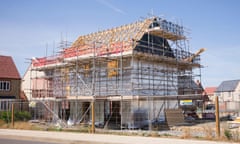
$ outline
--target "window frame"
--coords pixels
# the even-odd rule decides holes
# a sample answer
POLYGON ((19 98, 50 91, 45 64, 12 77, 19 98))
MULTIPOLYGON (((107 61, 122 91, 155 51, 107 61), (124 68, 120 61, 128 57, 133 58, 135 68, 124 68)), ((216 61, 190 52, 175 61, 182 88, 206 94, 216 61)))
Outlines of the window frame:
POLYGON ((10 81, 8 81, 0 80, 0 91, 10 91, 11 89, 11 85, 10 81))

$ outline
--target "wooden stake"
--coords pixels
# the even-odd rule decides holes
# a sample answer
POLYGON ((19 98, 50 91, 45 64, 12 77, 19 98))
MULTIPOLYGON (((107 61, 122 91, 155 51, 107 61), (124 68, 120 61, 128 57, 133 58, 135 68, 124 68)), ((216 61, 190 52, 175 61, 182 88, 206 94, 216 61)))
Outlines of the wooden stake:
POLYGON ((95 102, 93 100, 92 105, 92 127, 91 130, 92 128, 92 133, 95 133, 95 102))
POLYGON ((12 112, 11 117, 12 127, 14 127, 14 103, 12 103, 12 112))
POLYGON ((215 110, 216 124, 216 135, 219 139, 220 135, 220 128, 219 115, 219 105, 218 96, 216 96, 215 99, 215 110))

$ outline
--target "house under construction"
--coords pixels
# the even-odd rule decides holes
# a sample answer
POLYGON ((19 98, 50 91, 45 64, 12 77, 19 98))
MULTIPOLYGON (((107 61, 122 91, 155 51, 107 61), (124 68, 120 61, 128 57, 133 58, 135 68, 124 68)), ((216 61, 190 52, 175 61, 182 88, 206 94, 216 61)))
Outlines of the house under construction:
POLYGON ((164 109, 175 108, 179 107, 180 100, 201 100, 201 88, 194 82, 195 78, 200 79, 200 74, 193 74, 193 69, 200 69, 200 53, 205 49, 201 49, 196 53, 190 53, 188 45, 188 41, 185 29, 182 25, 168 21, 159 17, 151 17, 137 22, 81 36, 70 46, 67 45, 55 55, 32 59, 32 63, 30 70, 32 74, 30 88, 31 100, 41 100, 54 113, 63 119, 70 120, 76 123, 87 121, 92 117, 90 113, 93 110, 89 107, 92 101, 95 105, 95 121, 100 122, 104 125, 110 125, 117 126, 131 123, 134 119, 149 120, 157 119, 164 116, 164 109), (133 118, 132 114, 142 110, 141 118, 133 118))

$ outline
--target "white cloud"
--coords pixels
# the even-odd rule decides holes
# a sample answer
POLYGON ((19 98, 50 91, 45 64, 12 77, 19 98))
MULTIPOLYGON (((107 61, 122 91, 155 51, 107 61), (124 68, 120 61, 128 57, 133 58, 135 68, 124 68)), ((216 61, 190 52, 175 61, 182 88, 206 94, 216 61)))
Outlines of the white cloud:
POLYGON ((102 4, 116 12, 121 14, 125 14, 127 13, 122 10, 118 8, 109 2, 110 1, 104 0, 98 0, 96 1, 102 4))

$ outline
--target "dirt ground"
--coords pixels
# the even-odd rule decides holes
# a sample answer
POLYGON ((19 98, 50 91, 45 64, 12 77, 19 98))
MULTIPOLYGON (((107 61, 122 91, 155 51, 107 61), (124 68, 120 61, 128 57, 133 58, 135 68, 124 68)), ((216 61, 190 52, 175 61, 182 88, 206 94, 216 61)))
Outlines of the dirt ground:
MULTIPOLYGON (((213 121, 202 121, 200 122, 196 122, 186 123, 182 125, 170 127, 170 130, 166 130, 152 131, 151 132, 142 130, 110 130, 96 129, 96 133, 103 134, 109 134, 133 136, 162 137, 169 137, 174 138, 187 139, 191 138, 196 139, 216 140, 216 123, 213 121)), ((85 126, 81 126, 64 129, 48 125, 45 123, 39 123, 19 122, 15 122, 13 127, 11 123, 6 124, 6 123, 0 121, 0 128, 6 129, 17 129, 30 130, 51 131, 62 131, 86 133, 90 133, 89 129, 90 128, 85 126)), ((227 121, 222 121, 220 124, 221 131, 221 135, 220 140, 228 141, 229 140, 226 136, 225 130, 234 131, 230 138, 234 138, 234 141, 240 141, 240 129, 238 128, 232 129, 228 129, 228 126, 227 121)), ((77 144, 81 143, 88 144, 94 144, 90 142, 84 142, 78 141, 76 142, 72 141, 71 143, 62 143, 65 144, 77 144)), ((105 144, 103 143, 98 143, 101 144, 105 144)))

